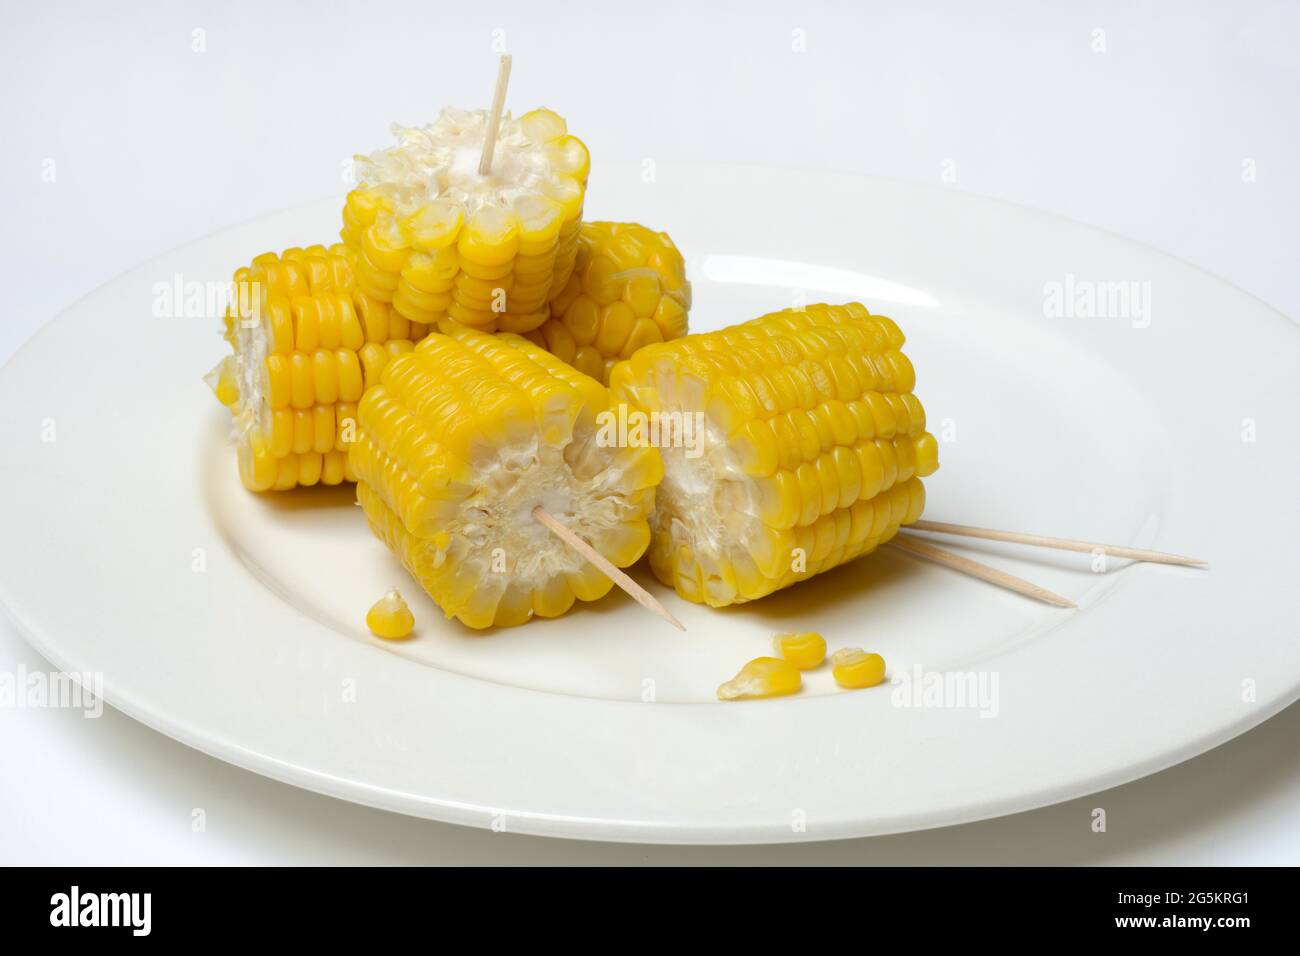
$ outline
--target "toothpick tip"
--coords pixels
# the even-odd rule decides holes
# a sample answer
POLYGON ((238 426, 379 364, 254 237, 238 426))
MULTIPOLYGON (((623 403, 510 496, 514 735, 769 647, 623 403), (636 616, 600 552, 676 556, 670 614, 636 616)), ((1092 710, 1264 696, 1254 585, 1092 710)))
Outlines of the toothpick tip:
POLYGON ((1108 556, 1140 562, 1192 567, 1208 569, 1208 562, 1201 559, 1147 549, 1060 538, 926 520, 917 520, 907 528, 911 530, 966 537, 1078 552, 1101 552, 1108 556))
POLYGON ((1065 597, 1035 585, 1035 596, 1044 602, 1048 604, 1066 609, 1078 609, 1078 604, 1065 597))

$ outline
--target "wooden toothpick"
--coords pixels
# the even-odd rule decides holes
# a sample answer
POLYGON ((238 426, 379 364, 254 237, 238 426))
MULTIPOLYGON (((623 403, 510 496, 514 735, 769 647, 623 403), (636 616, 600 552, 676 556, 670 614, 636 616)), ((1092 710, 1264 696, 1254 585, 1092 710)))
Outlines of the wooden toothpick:
POLYGON ((1108 555, 1146 562, 1196 567, 1208 566, 1204 560, 1144 549, 1028 534, 939 522, 920 520, 908 526, 910 530, 922 531, 1013 543, 1078 552, 1090 553, 1099 550, 1108 555))
POLYGON ((1063 597, 1013 575, 945 550, 904 534, 899 534, 888 543, 896 548, 1015 592, 1058 607, 1077 608, 1076 604, 1063 597))
POLYGON ((512 60, 511 55, 501 55, 496 85, 478 169, 479 174, 485 176, 491 173, 494 150, 505 100, 512 60))
POLYGON ((650 594, 635 581, 597 552, 584 540, 540 506, 536 506, 532 511, 532 516, 568 545, 576 550, 606 575, 615 584, 644 607, 657 614, 679 630, 685 632, 685 627, 650 594))
MULTIPOLYGON (((598 553, 584 540, 538 505, 532 511, 532 517, 592 563, 615 584, 640 604, 658 615, 682 632, 686 628, 651 595, 624 572, 598 553)), ((502 54, 478 169, 479 175, 490 175, 494 151, 504 107, 512 61, 511 56, 502 54)))

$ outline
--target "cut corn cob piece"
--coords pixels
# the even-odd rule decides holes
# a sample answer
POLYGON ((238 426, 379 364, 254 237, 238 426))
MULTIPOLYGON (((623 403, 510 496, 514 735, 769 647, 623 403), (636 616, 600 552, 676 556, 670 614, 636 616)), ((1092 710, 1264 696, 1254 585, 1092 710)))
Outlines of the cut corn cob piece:
POLYGON ((432 333, 413 351, 388 364, 380 384, 367 391, 360 404, 358 437, 348 456, 358 479, 358 497, 374 533, 383 539, 446 614, 473 628, 522 624, 535 615, 550 618, 565 613, 576 600, 594 601, 608 593, 612 581, 531 516, 539 505, 618 567, 626 567, 642 556, 650 540, 648 520, 663 467, 659 453, 652 447, 614 447, 600 440, 600 416, 610 409, 607 389, 516 334, 491 335, 458 326, 446 334, 432 333))
POLYGON ((684 260, 668 235, 634 223, 583 222, 579 236, 576 265, 571 277, 551 303, 551 317, 527 337, 587 374, 607 384, 612 367, 644 346, 685 336, 692 289, 686 278, 684 260))
POLYGON ((905 338, 893 321, 854 304, 773 313, 731 328, 648 346, 614 368, 611 378, 612 399, 651 423, 658 422, 666 475, 656 497, 650 562, 657 576, 686 599, 719 607, 756 599, 869 552, 921 515, 926 496, 920 479, 937 469, 937 442, 925 429, 925 413, 913 393, 914 369, 900 350, 905 338))
POLYGON ((514 119, 502 117, 489 175, 479 174, 478 165, 487 127, 488 112, 444 109, 435 122, 422 128, 392 127, 399 144, 357 160, 358 186, 346 198, 341 235, 345 243, 359 252, 358 281, 362 290, 411 322, 428 325, 454 322, 485 331, 527 332, 547 320, 549 299, 568 282, 574 268, 589 164, 586 146, 568 132, 564 119, 543 108, 514 119))
POLYGON ((345 453, 356 432, 356 406, 366 387, 375 383, 390 358, 409 350, 428 328, 408 321, 357 289, 354 275, 355 253, 342 245, 314 246, 261 255, 235 273, 235 295, 224 318, 226 338, 233 350, 207 377, 220 402, 230 408, 234 421, 240 479, 250 491, 283 490, 320 483, 331 485, 355 479, 345 453))

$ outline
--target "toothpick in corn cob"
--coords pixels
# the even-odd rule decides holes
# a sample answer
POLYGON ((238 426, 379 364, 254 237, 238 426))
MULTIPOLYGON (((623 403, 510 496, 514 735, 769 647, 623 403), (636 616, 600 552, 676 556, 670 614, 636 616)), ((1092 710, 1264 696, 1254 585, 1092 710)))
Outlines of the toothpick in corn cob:
POLYGON ((686 334, 691 295, 683 258, 668 235, 634 223, 584 222, 579 233, 576 264, 572 277, 551 303, 551 318, 527 337, 590 376, 608 384, 611 367, 646 345, 678 338, 686 334))
POLYGON ((418 347, 387 365, 380 384, 366 391, 358 409, 359 433, 348 454, 358 479, 358 498, 372 527, 447 614, 474 628, 523 624, 533 616, 552 617, 565 613, 576 600, 594 601, 613 586, 608 578, 531 516, 539 505, 620 568, 640 558, 650 541, 649 517, 663 465, 653 447, 611 447, 600 442, 598 416, 610 408, 607 389, 517 334, 492 335, 457 326, 447 334, 431 333, 418 347))
POLYGON ((693 457, 690 447, 663 447, 665 477, 656 494, 650 562, 658 578, 689 600, 718 607, 753 600, 872 551, 921 514, 926 496, 920 479, 937 469, 937 442, 925 429, 925 414, 913 393, 914 368, 900 350, 905 337, 891 320, 853 304, 774 313, 728 329, 648 346, 614 368, 611 379, 612 398, 644 413, 703 414, 704 440, 693 457))
POLYGON ((345 452, 356 430, 356 406, 365 388, 374 383, 392 356, 407 352, 428 330, 358 290, 354 276, 355 253, 339 244, 327 249, 320 245, 261 255, 234 274, 235 295, 225 317, 225 338, 234 350, 206 377, 221 402, 230 408, 234 421, 240 479, 250 491, 284 490, 321 483, 332 486, 354 478, 345 452))
POLYGON ((569 134, 563 117, 543 108, 514 119, 503 117, 489 174, 479 174, 478 164, 487 129, 488 111, 443 110, 435 122, 422 128, 392 127, 399 144, 356 160, 360 185, 349 194, 343 212, 342 240, 358 251, 358 281, 364 292, 413 322, 432 325, 453 321, 479 330, 523 332, 538 328, 547 319, 549 299, 568 282, 574 266, 589 163, 588 151, 580 139, 569 134))

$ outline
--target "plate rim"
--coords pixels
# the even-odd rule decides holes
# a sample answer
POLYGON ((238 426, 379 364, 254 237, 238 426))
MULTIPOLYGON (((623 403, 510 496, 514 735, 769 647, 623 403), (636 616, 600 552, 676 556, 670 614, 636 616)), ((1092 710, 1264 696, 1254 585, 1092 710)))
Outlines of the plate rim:
MULTIPOLYGON (((930 821, 921 813, 903 823, 884 827, 846 824, 843 832, 824 835, 793 834, 779 837, 767 829, 750 835, 743 828, 713 836, 708 825, 580 818, 576 820, 554 815, 505 811, 511 819, 544 823, 537 827, 511 828, 511 832, 532 836, 610 843, 695 846, 778 845, 833 841, 899 834, 963 825, 1018 814, 1097 794, 1157 774, 1214 750, 1268 721, 1300 700, 1300 690, 1252 712, 1218 734, 1209 734, 1171 752, 1171 757, 1135 761, 1111 772, 1095 786, 1081 792, 1066 784, 1029 792, 1020 800, 1011 798, 967 814, 948 815, 941 821, 930 821)), ((485 805, 471 806, 424 796, 398 794, 398 801, 378 799, 373 793, 391 793, 351 780, 338 787, 327 786, 325 774, 302 767, 296 776, 290 765, 234 745, 212 746, 213 736, 192 731, 147 707, 121 701, 105 686, 100 696, 103 702, 152 730, 212 758, 296 788, 373 808, 416 818, 487 830, 498 808, 485 805), (441 814, 421 813, 420 807, 448 811, 441 814)), ((59 670, 74 675, 91 669, 66 664, 57 650, 42 642, 35 628, 27 626, 19 619, 0 582, 0 612, 32 648, 59 670)), ((524 688, 513 689, 534 695, 547 693, 524 688)))

